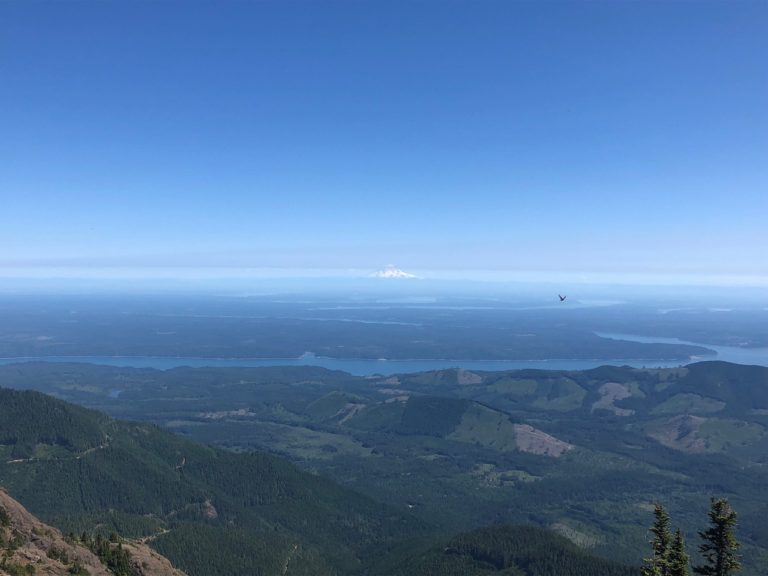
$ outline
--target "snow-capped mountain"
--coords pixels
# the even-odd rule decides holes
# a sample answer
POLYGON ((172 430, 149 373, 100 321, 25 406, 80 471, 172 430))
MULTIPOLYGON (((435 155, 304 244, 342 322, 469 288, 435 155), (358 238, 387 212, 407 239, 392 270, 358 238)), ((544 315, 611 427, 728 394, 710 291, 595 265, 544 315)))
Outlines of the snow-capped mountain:
POLYGON ((383 269, 373 273, 369 275, 369 277, 376 278, 400 279, 411 278, 417 278, 417 276, 399 269, 393 265, 388 265, 383 269))

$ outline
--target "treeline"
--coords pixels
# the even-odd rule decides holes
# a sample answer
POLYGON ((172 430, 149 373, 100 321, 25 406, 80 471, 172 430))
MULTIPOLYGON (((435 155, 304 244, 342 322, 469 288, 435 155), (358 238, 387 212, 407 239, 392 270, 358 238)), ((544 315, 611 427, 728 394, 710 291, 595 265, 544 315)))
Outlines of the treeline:
POLYGON ((123 548, 121 539, 116 533, 112 533, 108 539, 103 538, 99 533, 94 537, 84 532, 81 536, 79 541, 84 546, 91 550, 108 569, 116 576, 133 576, 134 572, 132 566, 130 553, 123 548))

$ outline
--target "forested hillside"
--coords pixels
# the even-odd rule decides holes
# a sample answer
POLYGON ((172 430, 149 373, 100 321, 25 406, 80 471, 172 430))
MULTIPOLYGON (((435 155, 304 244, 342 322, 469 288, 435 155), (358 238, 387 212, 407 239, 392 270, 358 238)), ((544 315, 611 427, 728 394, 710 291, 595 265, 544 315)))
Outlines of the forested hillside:
POLYGON ((151 536, 152 545, 163 551, 177 566, 197 575, 272 573, 290 560, 292 574, 311 568, 316 573, 350 572, 360 568, 368 548, 422 533, 424 524, 317 476, 306 474, 283 460, 264 454, 236 454, 195 444, 147 424, 119 422, 35 392, 20 392, 2 389, 0 393, 0 421, 2 425, 0 483, 34 513, 64 530, 78 534, 95 526, 132 536, 151 536))
POLYGON ((527 526, 497 526, 461 534, 422 553, 413 556, 389 568, 388 576, 483 576, 496 574, 510 576, 638 576, 639 570, 589 555, 565 538, 549 531, 527 526))
MULTIPOLYGON (((745 576, 762 576, 761 567, 768 563, 768 534, 765 528, 768 475, 765 467, 768 450, 768 368, 705 361, 673 369, 641 369, 608 366, 586 371, 541 371, 474 372, 458 369, 383 377, 360 377, 319 368, 179 368, 165 371, 72 364, 19 364, 0 367, 0 384, 22 388, 36 388, 116 416, 155 422, 179 435, 227 450, 212 450, 162 434, 161 448, 153 446, 160 429, 142 424, 117 424, 93 413, 64 441, 18 435, 18 442, 2 447, 7 461, 48 457, 62 479, 72 476, 71 463, 54 458, 88 451, 77 463, 107 485, 131 495, 119 506, 87 489, 75 499, 56 499, 59 509, 69 500, 85 504, 90 518, 102 504, 115 509, 108 522, 129 527, 129 533, 154 534, 174 523, 218 513, 217 519, 205 520, 206 534, 188 557, 215 541, 234 563, 239 547, 225 548, 237 537, 259 549, 249 536, 251 505, 211 491, 209 484, 232 481, 226 490, 245 490, 240 470, 251 468, 254 475, 264 460, 303 478, 296 468, 264 455, 265 450, 368 497, 364 502, 391 511, 414 534, 430 534, 429 525, 446 534, 497 524, 533 524, 555 531, 590 553, 639 566, 647 541, 647 513, 662 494, 689 541, 695 538, 708 496, 726 496, 740 513, 738 528, 745 576), (142 474, 153 484, 123 485, 123 480, 158 457, 136 452, 136 443, 164 454, 158 467, 151 463, 142 474), (111 425, 124 431, 106 442, 111 425), (241 452, 254 453, 247 461, 235 456, 241 452), (227 513, 238 519, 234 525, 226 524, 227 513)), ((319 532, 309 523, 310 539, 295 550, 301 560, 355 568, 398 532, 397 524, 373 523, 367 539, 353 529, 331 526, 319 532), (346 544, 331 560, 323 533, 332 532, 328 540, 346 544)), ((283 561, 296 543, 283 535, 304 531, 295 509, 280 501, 285 515, 266 519, 282 528, 268 533, 276 540, 264 557, 283 561)), ((178 539, 187 524, 155 540, 155 546, 171 554, 191 538, 178 539)), ((321 517, 321 501, 299 491, 313 502, 306 510, 321 517)), ((353 503, 361 496, 342 497, 343 490, 328 498, 353 503)), ((33 459, 24 465, 32 472, 41 464, 33 459)), ((328 481, 310 476, 319 486, 328 481)))
POLYGON ((125 540, 113 532, 108 538, 83 532, 79 536, 62 534, 59 530, 43 523, 32 515, 0 486, 0 573, 12 576, 25 576, 39 574, 54 576, 186 576, 182 572, 174 568, 169 561, 141 542, 125 540))

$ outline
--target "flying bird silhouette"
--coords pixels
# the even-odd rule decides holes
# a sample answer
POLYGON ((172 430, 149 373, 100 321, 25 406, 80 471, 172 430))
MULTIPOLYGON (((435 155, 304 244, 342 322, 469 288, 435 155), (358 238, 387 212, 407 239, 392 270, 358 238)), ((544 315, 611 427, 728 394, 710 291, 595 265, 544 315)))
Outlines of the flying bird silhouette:
POLYGON ((560 301, 561 302, 565 301, 567 297, 567 295, 565 296, 558 294, 560 301))

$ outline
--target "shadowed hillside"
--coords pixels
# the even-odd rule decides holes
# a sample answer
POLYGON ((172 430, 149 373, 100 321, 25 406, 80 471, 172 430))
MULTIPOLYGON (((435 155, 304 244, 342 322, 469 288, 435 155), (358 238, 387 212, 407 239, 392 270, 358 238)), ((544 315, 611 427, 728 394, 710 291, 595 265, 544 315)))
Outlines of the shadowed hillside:
POLYGON ((320 477, 306 474, 283 460, 264 454, 235 454, 202 446, 162 431, 152 425, 115 421, 101 415, 34 392, 20 392, 2 389, 0 393, 0 481, 34 513, 62 528, 77 533, 97 524, 131 536, 149 536, 151 543, 189 573, 203 575, 272 573, 290 558, 290 575, 314 565, 318 573, 357 570, 369 547, 422 531, 422 524, 320 477), (220 551, 237 547, 237 554, 223 556, 220 551))

